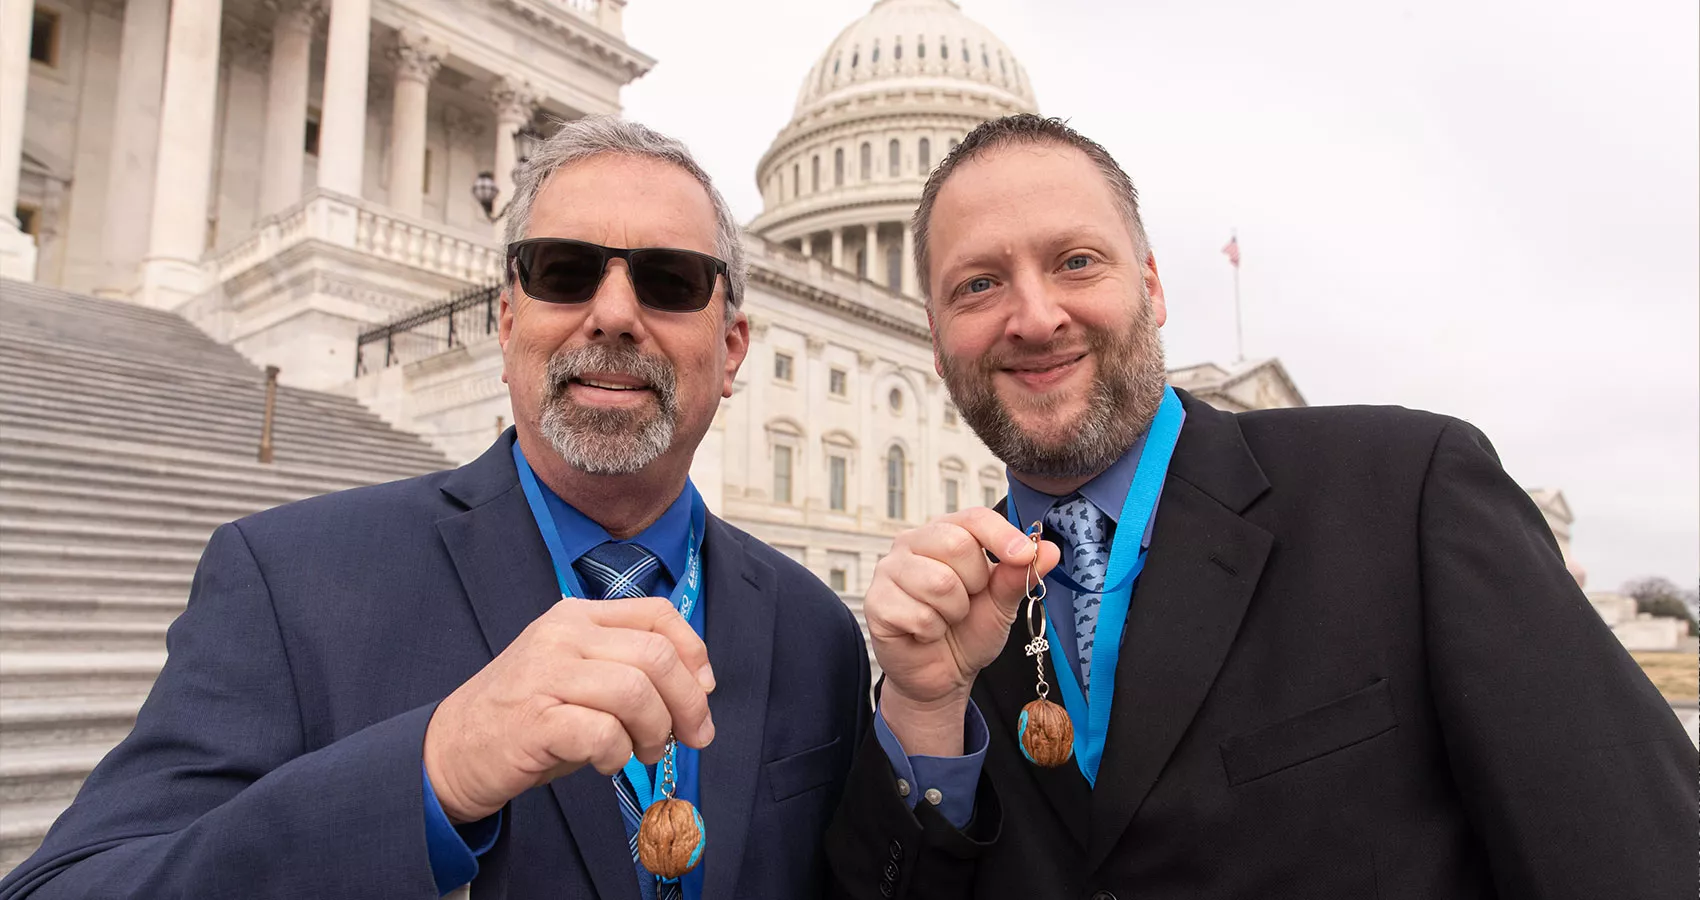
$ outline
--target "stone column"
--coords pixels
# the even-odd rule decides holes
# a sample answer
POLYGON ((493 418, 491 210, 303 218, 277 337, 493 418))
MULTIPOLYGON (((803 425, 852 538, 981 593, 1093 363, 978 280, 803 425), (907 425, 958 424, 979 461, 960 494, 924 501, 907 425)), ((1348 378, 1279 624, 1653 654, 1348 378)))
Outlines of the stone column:
POLYGON ((496 127, 493 175, 499 191, 495 204, 497 209, 501 209, 512 200, 514 189, 513 172, 517 162, 517 155, 514 137, 516 132, 529 123, 535 110, 538 97, 535 91, 527 82, 512 76, 502 76, 492 85, 489 98, 495 110, 496 127))
POLYGON ((831 231, 831 264, 834 269, 843 269, 844 229, 834 227, 831 231))
POLYGON ((33 20, 33 0, 0 0, 0 276, 33 282, 35 274, 36 248, 32 238, 20 230, 15 216, 30 68, 29 53, 33 20))
POLYGON ((913 231, 905 224, 902 230, 902 247, 900 279, 902 294, 910 296, 918 296, 916 281, 917 275, 914 262, 915 254, 913 231))
POLYGON ((870 223, 865 226, 865 239, 864 258, 866 262, 864 277, 879 284, 884 284, 884 277, 883 270, 885 266, 884 258, 880 253, 878 233, 878 223, 870 223))
POLYGON ((354 198, 362 196, 371 22, 370 15, 371 0, 331 0, 330 18, 327 43, 318 169, 318 184, 320 188, 354 198))
POLYGON ((419 218, 423 205, 423 184, 429 83, 440 65, 444 49, 418 34, 403 28, 388 55, 395 66, 390 151, 389 205, 396 213, 419 218))
POLYGON ((143 262, 138 302, 158 308, 174 309, 206 288, 199 264, 206 247, 218 88, 222 0, 174 0, 170 16, 148 252, 143 262))
POLYGON ((300 200, 303 192, 306 120, 310 75, 310 59, 313 34, 325 11, 324 0, 267 0, 267 5, 275 10, 266 112, 265 138, 262 160, 259 215, 263 217, 282 211, 300 200))
POLYGON ((171 0, 127 0, 124 9, 101 240, 103 263, 96 295, 123 298, 132 289, 137 267, 148 249, 148 235, 159 141, 160 111, 171 0))

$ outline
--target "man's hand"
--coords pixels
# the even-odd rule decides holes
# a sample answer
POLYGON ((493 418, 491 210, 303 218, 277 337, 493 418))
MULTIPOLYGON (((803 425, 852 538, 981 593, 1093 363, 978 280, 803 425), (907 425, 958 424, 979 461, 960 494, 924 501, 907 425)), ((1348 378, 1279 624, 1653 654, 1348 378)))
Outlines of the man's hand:
POLYGON ((666 599, 640 598, 596 601, 564 599, 532 623, 499 656, 440 703, 427 728, 424 743, 425 773, 451 822, 474 822, 492 814, 520 793, 589 765, 608 776, 618 771, 634 753, 645 764, 659 761, 670 731, 684 744, 701 749, 715 737, 706 695, 715 687, 705 645, 666 599))
POLYGON ((1060 551, 1053 543, 1041 542, 1036 549, 1031 539, 990 508, 973 508, 942 517, 897 537, 891 552, 879 562, 863 602, 874 653, 886 677, 879 704, 885 721, 910 755, 960 756, 968 693, 977 674, 1001 653, 1025 595, 1029 566, 1037 552, 1040 578, 1058 563, 1060 551), (988 551, 1001 561, 994 565, 987 558, 988 551))

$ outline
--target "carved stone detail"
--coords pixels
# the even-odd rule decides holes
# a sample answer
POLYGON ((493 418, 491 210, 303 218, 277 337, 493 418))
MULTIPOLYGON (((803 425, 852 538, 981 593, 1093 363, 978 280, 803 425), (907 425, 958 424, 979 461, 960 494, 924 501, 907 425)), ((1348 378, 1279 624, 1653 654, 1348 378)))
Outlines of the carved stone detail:
POLYGON ((447 48, 441 44, 411 30, 405 28, 397 32, 396 42, 388 51, 387 56, 394 65, 396 80, 409 80, 428 84, 438 71, 447 48))
POLYGON ((489 98, 497 117, 498 123, 520 125, 530 121, 536 109, 540 96, 530 83, 518 77, 504 75, 496 79, 489 92, 489 98))

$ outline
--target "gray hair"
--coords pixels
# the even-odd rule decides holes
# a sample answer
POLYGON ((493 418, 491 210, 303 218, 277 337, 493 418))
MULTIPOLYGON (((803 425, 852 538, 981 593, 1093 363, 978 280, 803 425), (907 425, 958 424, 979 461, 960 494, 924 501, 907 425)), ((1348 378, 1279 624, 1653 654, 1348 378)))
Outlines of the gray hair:
POLYGON ((692 175, 707 192, 716 215, 715 254, 727 263, 728 301, 726 305, 726 320, 732 321, 743 301, 747 279, 747 268, 741 241, 741 229, 726 201, 683 143, 635 122, 600 114, 563 122, 553 135, 540 143, 518 172, 505 227, 506 244, 527 238, 533 206, 543 185, 560 168, 606 153, 653 159, 675 165, 692 175))
POLYGON ((1050 144, 1076 148, 1084 153, 1104 177, 1125 218, 1134 247, 1136 260, 1142 265, 1150 254, 1149 242, 1140 217, 1137 191, 1126 173, 1102 146, 1080 134, 1061 119, 1024 113, 986 121, 975 127, 935 168, 927 181, 911 225, 915 240, 914 259, 923 296, 931 303, 929 272, 930 261, 929 238, 930 217, 939 191, 957 167, 1004 146, 1050 144))

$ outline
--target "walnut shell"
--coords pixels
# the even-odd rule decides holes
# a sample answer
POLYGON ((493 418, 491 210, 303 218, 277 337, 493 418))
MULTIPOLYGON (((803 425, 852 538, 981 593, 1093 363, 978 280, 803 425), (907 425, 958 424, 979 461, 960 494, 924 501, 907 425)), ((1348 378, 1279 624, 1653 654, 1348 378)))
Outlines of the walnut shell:
POLYGON ((1072 757, 1073 725, 1064 707, 1043 699, 1036 699, 1023 706, 1019 722, 1019 741, 1024 756, 1038 766, 1049 768, 1063 765, 1072 757))
POLYGON ((701 816, 692 803, 677 799, 661 799, 649 806, 641 819, 637 836, 639 860, 649 872, 666 879, 675 879, 694 869, 699 864, 706 842, 706 833, 701 816))

